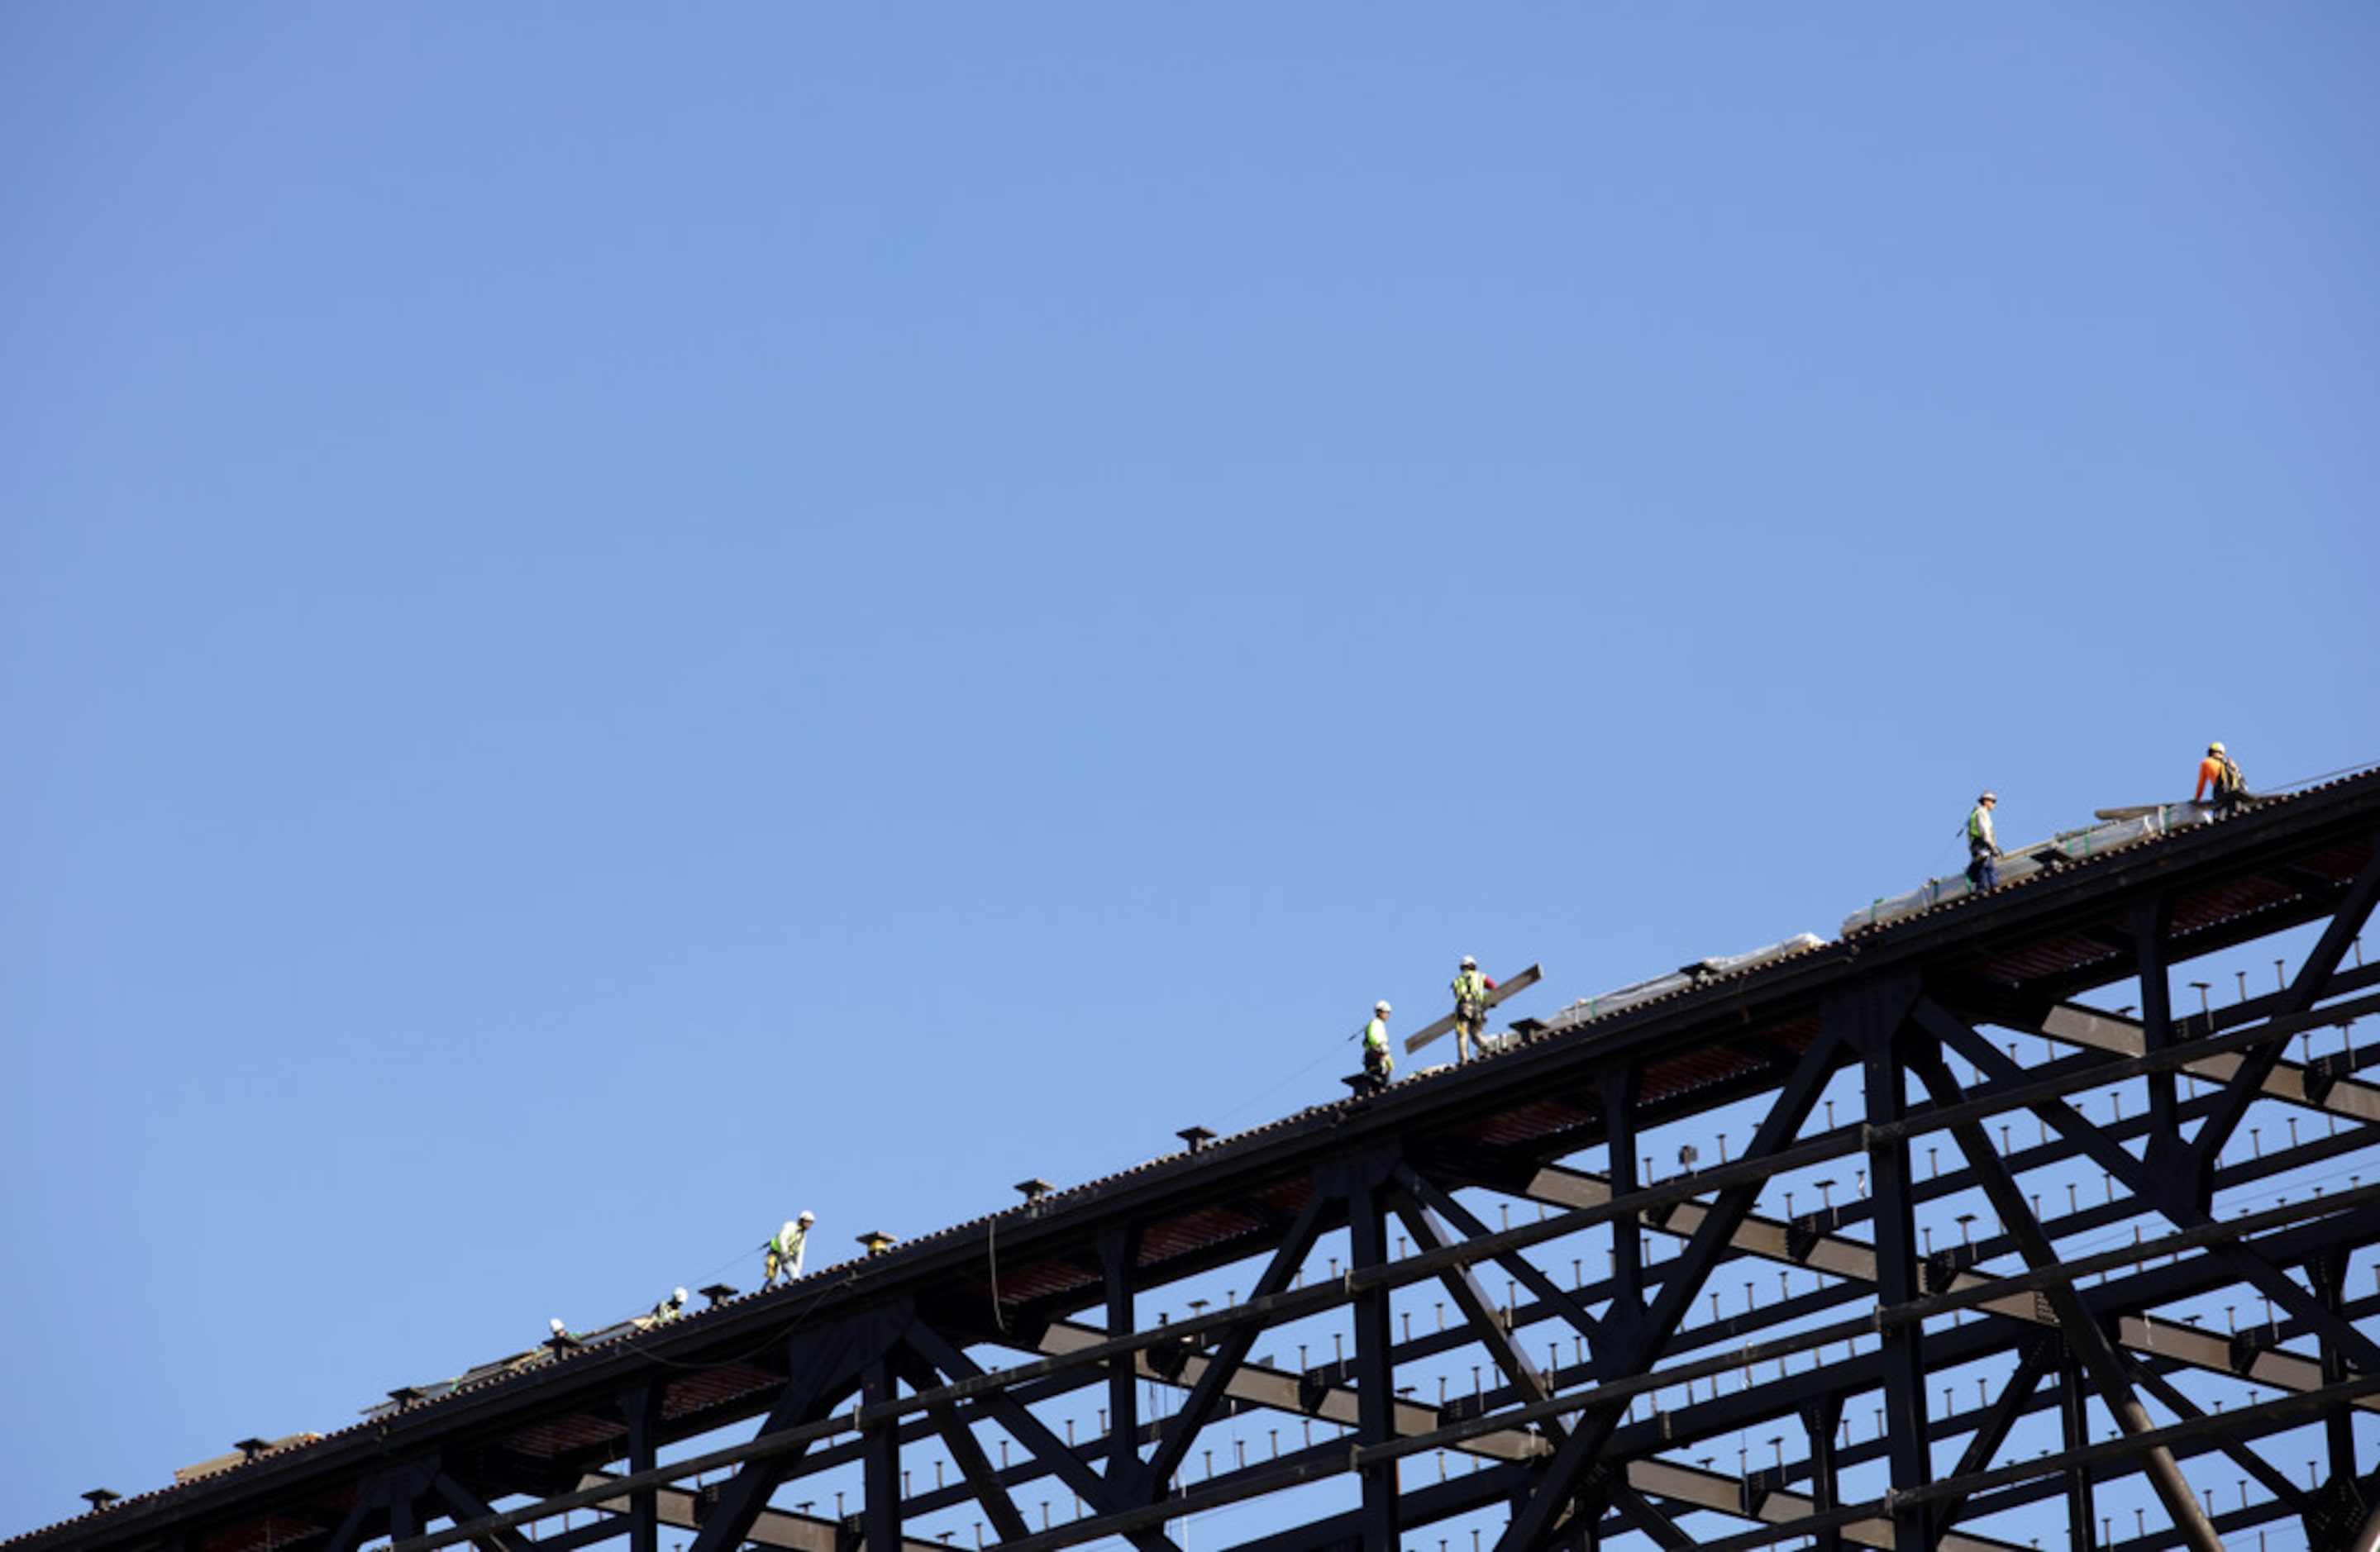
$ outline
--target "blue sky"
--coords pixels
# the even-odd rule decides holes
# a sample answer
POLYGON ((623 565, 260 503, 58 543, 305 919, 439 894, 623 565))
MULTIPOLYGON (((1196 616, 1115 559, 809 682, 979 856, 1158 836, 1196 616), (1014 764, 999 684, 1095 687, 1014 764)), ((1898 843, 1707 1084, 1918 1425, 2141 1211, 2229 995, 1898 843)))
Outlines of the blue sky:
POLYGON ((915 1235, 1171 1150, 1179 1126, 1235 1129, 1333 1097, 1371 1000, 1433 1015, 1456 955, 1548 970, 1521 1013, 1810 929, 1960 865, 1959 821, 1985 783, 2010 840, 2086 822, 2094 806, 2184 796, 2199 747, 2219 736, 2265 787, 2378 760, 2380 13, 2348 6, 1170 6, 27 4, 0 9, 0 1250, 24 1327, 1 1408, 0 1534, 68 1517, 87 1487, 145 1492, 242 1437, 341 1428, 386 1390, 643 1308, 674 1283, 758 1280, 751 1246, 803 1206, 834 1248, 868 1227, 915 1235))

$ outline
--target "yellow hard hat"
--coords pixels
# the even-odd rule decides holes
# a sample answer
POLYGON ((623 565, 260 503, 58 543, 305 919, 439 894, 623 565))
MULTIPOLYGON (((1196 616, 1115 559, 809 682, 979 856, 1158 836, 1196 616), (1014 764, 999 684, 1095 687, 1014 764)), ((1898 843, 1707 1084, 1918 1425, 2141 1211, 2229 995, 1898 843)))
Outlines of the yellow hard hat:
POLYGON ((2226 753, 2224 745, 2220 742, 2212 742, 2208 747, 2208 754, 2218 756, 2226 753))

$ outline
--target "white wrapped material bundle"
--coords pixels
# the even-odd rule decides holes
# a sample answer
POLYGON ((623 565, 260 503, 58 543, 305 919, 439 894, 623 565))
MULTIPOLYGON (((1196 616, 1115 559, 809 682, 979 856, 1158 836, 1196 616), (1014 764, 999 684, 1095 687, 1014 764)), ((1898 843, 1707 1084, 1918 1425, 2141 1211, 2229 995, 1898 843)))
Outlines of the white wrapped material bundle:
POLYGON ((1825 941, 1815 934, 1803 933, 1742 954, 1707 958, 1672 972, 1572 1003, 1547 1022, 1540 1033, 1556 1033, 1685 988, 1702 981, 1730 975, 1820 945, 1825 941))

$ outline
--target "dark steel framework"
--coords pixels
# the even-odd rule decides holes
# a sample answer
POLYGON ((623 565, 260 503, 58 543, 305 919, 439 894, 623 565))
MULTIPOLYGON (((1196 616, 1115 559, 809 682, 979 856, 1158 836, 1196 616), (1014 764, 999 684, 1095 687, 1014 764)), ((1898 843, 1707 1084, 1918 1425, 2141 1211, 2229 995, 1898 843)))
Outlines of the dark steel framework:
POLYGON ((2367 772, 1439 1072, 1179 1154, 657 1328, 579 1350, 16 1540, 26 1552, 419 1552, 467 1541, 488 1552, 564 1552, 625 1539, 625 1552, 1005 1547, 1249 1548, 1549 1547, 2213 1548, 2270 1528, 2285 1546, 2367 1549, 2379 1543, 2380 1098, 2353 1025, 2380 1008, 2359 940, 2380 892, 2380 775, 2367 772))

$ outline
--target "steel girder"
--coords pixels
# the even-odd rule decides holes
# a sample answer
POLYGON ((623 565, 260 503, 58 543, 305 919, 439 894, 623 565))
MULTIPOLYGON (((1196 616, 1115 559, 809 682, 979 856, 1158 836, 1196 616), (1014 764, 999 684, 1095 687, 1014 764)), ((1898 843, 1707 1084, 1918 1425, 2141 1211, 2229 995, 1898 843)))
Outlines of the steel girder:
POLYGON ((2380 1010, 2380 975, 2359 948, 2380 890, 2380 778, 2362 777, 1717 982, 1366 1099, 1342 1102, 445 1398, 384 1412, 365 1426, 11 1543, 109 1552, 424 1552, 467 1541, 487 1552, 558 1552, 625 1540, 628 1552, 811 1549, 1128 1546, 1144 1552, 1223 1542, 1274 1552, 1355 1546, 1836 1547, 2192 1546, 2290 1522, 2314 1548, 2365 1546, 2379 1531, 2380 1096, 2353 1023, 2380 1010), (2214 1004, 2202 979, 2266 957, 2282 957, 2274 989, 2214 1004))

